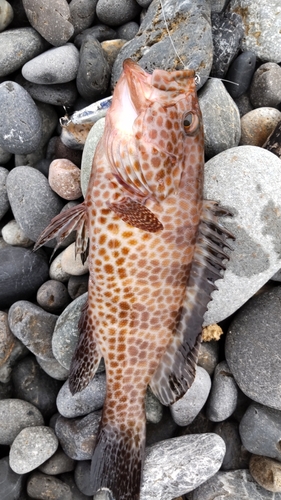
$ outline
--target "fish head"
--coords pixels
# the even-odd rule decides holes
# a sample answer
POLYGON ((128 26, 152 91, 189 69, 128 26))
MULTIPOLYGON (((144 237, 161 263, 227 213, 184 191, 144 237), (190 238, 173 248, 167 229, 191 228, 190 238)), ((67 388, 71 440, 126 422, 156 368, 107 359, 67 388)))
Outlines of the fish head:
POLYGON ((138 198, 150 198, 160 202, 179 189, 183 172, 187 170, 190 164, 202 166, 204 150, 202 118, 196 92, 195 74, 194 70, 186 70, 168 71, 157 69, 150 75, 131 59, 126 59, 123 65, 123 72, 116 86, 113 97, 112 105, 108 113, 107 122, 108 141, 110 162, 115 176, 122 186, 138 198))

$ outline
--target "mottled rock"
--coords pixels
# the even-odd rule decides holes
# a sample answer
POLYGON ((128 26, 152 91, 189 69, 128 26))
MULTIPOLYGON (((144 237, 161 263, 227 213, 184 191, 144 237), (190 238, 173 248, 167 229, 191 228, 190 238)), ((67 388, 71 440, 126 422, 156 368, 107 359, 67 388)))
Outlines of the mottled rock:
POLYGON ((80 185, 80 169, 73 163, 69 160, 65 159, 58 159, 51 162, 49 169, 49 183, 53 191, 63 198, 67 200, 75 200, 81 197, 82 193, 80 185))
POLYGON ((0 400, 0 441, 1 445, 11 445, 18 434, 27 427, 31 427, 43 425, 44 421, 41 412, 33 405, 28 402, 14 398, 12 399, 6 399, 0 400))
POLYGON ((250 51, 246 51, 239 55, 232 63, 226 75, 226 80, 225 85, 229 93, 233 99, 237 98, 246 92, 249 88, 254 71, 255 71, 256 57, 254 53, 250 51))
POLYGON ((93 36, 87 35, 82 44, 80 51, 80 62, 76 82, 79 94, 87 101, 92 102, 101 96, 107 89, 110 77, 110 69, 100 44, 93 36))
POLYGON ((6 308, 16 301, 24 298, 28 298, 35 293, 39 287, 48 279, 48 265, 47 260, 42 253, 35 254, 30 250, 19 247, 13 247, 8 245, 0 249, 0 308, 6 308))
POLYGON ((132 20, 138 15, 140 11, 140 7, 135 0, 119 0, 112 2, 109 0, 99 0, 96 7, 96 12, 98 17, 101 22, 109 26, 119 26, 132 20))
POLYGON ((39 146, 42 135, 42 121, 38 110, 33 100, 28 93, 28 92, 15 82, 11 81, 6 81, 0 84, 0 98, 2 111, 0 121, 0 145, 8 152, 16 154, 24 154, 32 152, 39 146))
POLYGON ((274 492, 281 492, 281 466, 280 462, 271 459, 267 457, 253 455, 251 458, 250 463, 249 469, 251 474, 257 483, 264 488, 269 491, 274 492))
POLYGON ((73 500, 72 493, 70 487, 58 478, 35 471, 29 476, 27 483, 27 492, 30 497, 38 499, 45 500, 46 498, 54 500, 73 500))
POLYGON ((75 461, 68 456, 67 456, 61 448, 58 448, 56 452, 45 462, 39 466, 39 470, 45 474, 56 475, 71 471, 74 469, 75 461))
POLYGON ((10 245, 16 246, 20 246, 26 248, 31 247, 29 246, 33 245, 33 241, 28 238, 15 220, 10 220, 2 229, 2 235, 5 242, 10 245))
POLYGON ((225 420, 230 417, 236 408, 238 392, 237 386, 233 376, 226 362, 222 361, 217 366, 215 370, 211 391, 207 404, 207 417, 214 422, 219 422, 225 420))
POLYGON ((102 118, 96 122, 91 129, 87 137, 83 151, 81 167, 81 187, 84 198, 85 197, 91 172, 92 164, 95 152, 97 145, 103 134, 105 125, 105 118, 102 118))
POLYGON ((97 373, 85 389, 72 395, 69 388, 69 383, 67 380, 58 393, 57 402, 57 407, 60 414, 67 418, 72 418, 82 416, 100 409, 102 408, 105 399, 106 389, 106 377, 104 372, 102 373, 97 373))
POLYGON ((57 419, 55 427, 56 434, 65 453, 74 460, 90 460, 93 453, 94 445, 99 427, 101 416, 101 412, 93 412, 82 418, 69 419, 61 416, 57 419))
POLYGON ((25 476, 16 474, 9 466, 9 461, 8 457, 3 457, 5 458, 0 459, 0 486, 2 498, 6 500, 15 500, 20 498, 24 499, 25 476))
POLYGON ((22 357, 28 352, 21 342, 13 335, 9 327, 8 322, 8 317, 7 313, 0 311, 0 382, 4 383, 8 383, 10 379, 12 369, 18 358, 22 357))
POLYGON ((226 452, 222 463, 221 470, 229 470, 246 469, 249 467, 250 453, 246 450, 241 441, 239 430, 239 423, 233 420, 229 419, 216 425, 213 431, 220 436, 224 440, 226 447, 226 452))
POLYGON ((41 53, 46 49, 46 43, 40 35, 40 34, 30 27, 21 27, 19 28, 5 31, 0 34, 0 77, 8 75, 19 69, 24 64, 31 59, 41 53), (18 57, 14 57, 16 53, 18 57))
POLYGON ((225 76, 232 61, 237 54, 239 50, 244 33, 244 29, 241 16, 237 13, 229 12, 227 9, 221 12, 212 14, 212 30, 214 50, 212 70, 211 73, 213 77, 222 78, 225 76))
POLYGON ((83 265, 79 254, 76 256, 75 249, 75 243, 70 244, 62 253, 61 261, 61 265, 64 272, 77 276, 82 275, 88 273, 89 269, 88 261, 87 259, 83 265))
POLYGON ((271 152, 281 159, 281 120, 267 139, 263 146, 263 147, 271 152))
POLYGON ((266 141, 268 137, 273 131, 281 119, 281 112, 271 107, 261 107, 251 111, 243 116, 241 120, 241 134, 240 145, 249 145, 258 146, 262 147, 266 141))
POLYGON ((271 107, 276 108, 280 104, 281 98, 281 67, 275 63, 270 62, 261 65, 256 71, 253 78, 250 89, 250 96, 251 102, 255 108, 262 107, 271 107))

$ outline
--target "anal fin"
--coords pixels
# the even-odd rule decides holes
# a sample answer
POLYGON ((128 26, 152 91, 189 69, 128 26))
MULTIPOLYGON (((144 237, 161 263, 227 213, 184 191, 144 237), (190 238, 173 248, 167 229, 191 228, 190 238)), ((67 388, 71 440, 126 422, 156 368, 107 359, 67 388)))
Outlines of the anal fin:
POLYGON ((172 404, 183 396, 193 383, 195 375, 201 338, 203 318, 210 300, 212 291, 216 289, 215 281, 223 277, 223 272, 225 268, 224 261, 230 259, 225 249, 231 249, 227 239, 234 239, 233 235, 219 223, 218 216, 225 215, 231 215, 228 211, 218 206, 215 202, 205 200, 199 227, 195 250, 186 289, 185 297, 179 313, 173 339, 163 356, 156 371, 153 376, 150 383, 151 389, 164 405, 172 404))
POLYGON ((94 376, 100 362, 101 356, 95 340, 94 331, 94 326, 90 324, 88 308, 88 302, 87 300, 81 311, 81 316, 78 325, 79 331, 80 333, 78 343, 72 359, 69 378, 69 385, 71 393, 74 394, 83 390, 87 386, 94 376))

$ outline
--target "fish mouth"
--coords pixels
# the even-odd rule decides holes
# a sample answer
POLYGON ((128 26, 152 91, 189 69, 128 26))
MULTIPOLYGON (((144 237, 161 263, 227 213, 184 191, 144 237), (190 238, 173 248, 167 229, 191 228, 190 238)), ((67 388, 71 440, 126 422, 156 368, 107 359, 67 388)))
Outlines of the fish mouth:
POLYGON ((125 59, 123 63, 123 69, 130 96, 131 101, 134 107, 137 114, 139 114, 145 106, 151 95, 152 91, 152 76, 139 66, 136 62, 131 59, 125 59))

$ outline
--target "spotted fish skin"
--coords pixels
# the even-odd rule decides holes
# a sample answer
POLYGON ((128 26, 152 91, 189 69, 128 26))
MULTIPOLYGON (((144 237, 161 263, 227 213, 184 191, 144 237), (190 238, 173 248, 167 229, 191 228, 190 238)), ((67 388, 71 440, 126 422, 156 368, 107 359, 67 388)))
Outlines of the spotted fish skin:
POLYGON ((60 241, 73 229, 77 230, 76 250, 85 259, 88 249, 90 274, 88 303, 84 307, 80 323, 80 337, 72 363, 69 382, 72 393, 84 389, 93 376, 102 356, 105 360, 107 383, 106 398, 92 461, 91 480, 93 492, 103 488, 111 490, 116 500, 138 500, 145 441, 145 417, 144 400, 148 384, 164 405, 171 404, 182 396, 194 381, 203 317, 217 278, 221 277, 228 237, 233 237, 219 224, 217 216, 228 213, 212 202, 203 202, 203 183, 204 147, 202 119, 197 99, 194 70, 169 71, 155 70, 151 76, 130 60, 125 60, 123 73, 115 89, 111 107, 107 114, 104 134, 96 150, 87 194, 83 204, 69 215, 69 222, 58 215, 37 241, 37 248, 56 235, 60 241))

